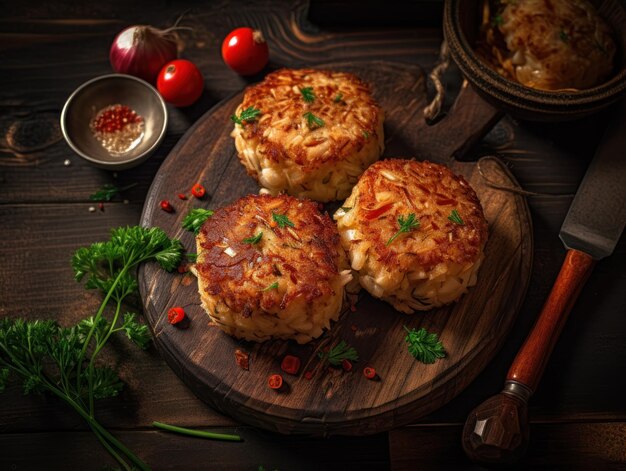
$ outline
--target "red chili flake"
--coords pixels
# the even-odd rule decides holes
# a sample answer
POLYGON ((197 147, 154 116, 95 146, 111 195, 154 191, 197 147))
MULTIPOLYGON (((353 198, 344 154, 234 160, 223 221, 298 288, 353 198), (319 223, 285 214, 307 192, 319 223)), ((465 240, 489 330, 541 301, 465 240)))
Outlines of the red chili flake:
POLYGON ((182 200, 186 200, 187 198, 186 194, 180 193, 176 195, 178 196, 177 197, 182 200))
POLYGON ((192 195, 197 198, 201 198, 205 196, 206 191, 204 186, 198 183, 191 188, 192 195))
POLYGON ((376 209, 372 210, 366 210, 368 211, 365 217, 366 219, 370 220, 375 219, 393 207, 393 203, 388 203, 376 209))
POLYGON ((352 332, 356 332, 357 330, 357 326, 353 324, 352 323, 351 328, 352 332))
POLYGON ((236 363, 240 368, 245 370, 249 370, 249 353, 244 351, 240 349, 236 349, 235 352, 235 357, 236 363))
POLYGON ((181 274, 189 272, 188 271, 188 266, 187 264, 183 262, 177 268, 178 273, 182 273, 181 274))
POLYGON ((163 200, 160 202, 160 206, 162 210, 166 212, 171 213, 175 210, 174 209, 168 200, 163 200))
POLYGON ((173 324, 177 324, 180 322, 184 319, 186 315, 184 309, 181 307, 173 307, 169 309, 168 314, 168 320, 170 324, 175 325, 173 324))
POLYGON ((99 208, 101 212, 104 212, 104 205, 101 201, 98 205, 99 208))
POLYGON ((144 119, 129 107, 124 105, 115 105, 104 109, 93 122, 93 127, 96 131, 109 133, 118 131, 130 124, 140 122, 144 119))
POLYGON ((363 371, 364 376, 368 379, 374 379, 378 376, 377 375, 375 368, 371 367, 365 367, 363 371))
POLYGON ((300 368, 301 362, 300 358, 292 355, 286 355, 283 359, 281 363, 281 369, 285 372, 292 375, 297 375, 300 368))
POLYGON ((283 379, 281 375, 277 374, 274 374, 269 376, 268 381, 268 386, 272 389, 277 390, 281 389, 281 388, 283 384, 283 379))
POLYGON ((307 380, 311 380, 314 375, 314 372, 310 370, 304 373, 304 378, 307 380))
POLYGON ((342 368, 347 372, 351 371, 353 367, 352 363, 348 360, 347 359, 343 359, 342 362, 342 368))

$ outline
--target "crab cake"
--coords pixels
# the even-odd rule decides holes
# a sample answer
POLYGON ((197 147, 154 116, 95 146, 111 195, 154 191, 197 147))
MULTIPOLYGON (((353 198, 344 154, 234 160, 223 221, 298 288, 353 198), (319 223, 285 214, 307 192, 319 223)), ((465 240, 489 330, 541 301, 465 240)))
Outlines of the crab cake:
POLYGON ((328 214, 320 214, 316 203, 287 196, 249 195, 217 211, 203 226, 196 239, 198 256, 195 268, 203 307, 215 323, 225 332, 235 337, 259 342, 271 339, 294 339, 299 343, 306 343, 322 334, 339 315, 343 304, 344 287, 352 278, 345 253, 341 246, 337 229, 328 214))
POLYGON ((324 202, 346 198, 359 177, 370 164, 378 160, 384 149, 383 123, 384 113, 372 97, 369 86, 351 73, 306 69, 298 70, 282 69, 267 75, 262 82, 248 88, 241 103, 232 118, 235 124, 232 134, 240 160, 250 175, 272 194, 283 192, 324 202))
POLYGON ((407 313, 439 306, 455 301, 471 286, 475 284, 487 237, 487 224, 477 196, 466 181, 446 167, 432 163, 409 160, 392 159, 374 163, 362 176, 349 197, 335 215, 343 246, 348 252, 352 268, 358 276, 358 281, 369 293, 390 303, 398 310, 407 313))

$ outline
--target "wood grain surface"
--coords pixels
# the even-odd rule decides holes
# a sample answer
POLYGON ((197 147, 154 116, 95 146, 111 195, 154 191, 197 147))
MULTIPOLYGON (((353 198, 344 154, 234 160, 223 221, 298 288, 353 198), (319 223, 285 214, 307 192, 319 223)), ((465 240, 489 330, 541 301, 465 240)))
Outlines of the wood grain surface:
MULTIPOLYGON (((0 257, 0 316, 56 319, 64 325, 76 322, 100 304, 101 298, 73 281, 69 258, 75 249, 106 238, 110 227, 138 223, 147 191, 160 165, 189 127, 215 104, 241 90, 248 82, 224 66, 219 51, 220 41, 232 28, 245 25, 261 28, 270 40, 271 67, 315 65, 333 61, 390 61, 430 69, 437 60, 442 33, 440 0, 388 3, 365 0, 358 8, 346 1, 226 0, 218 2, 112 1, 80 3, 61 0, 6 3, 0 23, 0 257), (200 101, 186 110, 168 106, 170 120, 165 141, 149 160, 135 169, 114 173, 94 168, 78 158, 62 140, 57 123, 63 103, 76 87, 95 76, 111 73, 107 51, 116 33, 133 23, 169 27, 186 10, 182 24, 195 29, 182 35, 186 46, 181 56, 196 62, 205 77, 205 92, 200 101), (105 205, 105 212, 90 213, 88 196, 104 184, 138 185, 105 205)), ((197 428, 234 427, 238 424, 197 399, 154 350, 138 351, 119 338, 107 351, 107 361, 120 368, 125 387, 121 397, 97 403, 97 417, 157 469, 211 469, 211 463, 230 469, 298 469, 310 463, 329 469, 341 469, 353 460, 360 469, 478 469, 467 461, 460 446, 461 425, 472 408, 502 388, 502 379, 540 311, 566 254, 557 233, 607 123, 606 113, 575 123, 537 125, 504 117, 468 158, 497 153, 525 189, 541 194, 527 198, 533 218, 534 248, 530 287, 519 315, 499 353, 463 392, 440 409, 419 420, 419 425, 376 436, 378 441, 339 437, 311 442, 246 428, 246 433, 261 446, 248 446, 248 441, 226 449, 218 443, 174 438, 149 430, 152 419, 197 428), (332 445, 335 467, 324 457, 332 445)), ((626 309, 626 241, 623 237, 612 256, 598 263, 572 311, 530 406, 532 443, 520 469, 624 469, 624 376, 619 374, 626 362, 624 313, 626 309)), ((24 396, 20 387, 12 382, 0 400, 0 469, 94 469, 113 464, 83 423, 54 399, 44 396, 24 396)), ((443 109, 448 111, 462 78, 453 66, 445 76, 449 99, 443 109)))
MULTIPOLYGON (((526 291, 531 270, 532 230, 526 201, 519 195, 489 187, 474 163, 457 163, 449 157, 447 143, 456 142, 460 148, 475 137, 466 125, 479 119, 467 113, 453 113, 429 129, 420 114, 426 99, 424 75, 420 68, 380 62, 358 65, 339 63, 322 67, 353 72, 372 85, 374 96, 385 111, 385 157, 420 156, 419 148, 444 149, 443 153, 429 155, 447 163, 476 189, 489 224, 490 234, 477 285, 455 305, 409 316, 403 315, 384 303, 362 292, 354 313, 347 308, 329 333, 303 347, 282 340, 257 344, 234 340, 210 323, 199 303, 197 284, 189 275, 170 275, 149 264, 140 273, 140 289, 147 319, 163 357, 199 397, 238 420, 273 431, 298 434, 372 434, 406 424, 434 410, 458 394, 482 369, 502 343, 513 322, 526 291), (404 342, 405 326, 418 329, 424 327, 439 334, 447 352, 446 359, 430 366, 412 360, 404 342), (327 368, 316 356, 323 347, 334 345, 343 339, 360 353, 352 374, 327 368), (289 391, 280 395, 266 386, 268 375, 280 371, 280 361, 286 353, 297 354, 304 364, 298 377, 285 376, 289 391), (177 329, 167 323, 167 310, 174 306, 184 306, 191 320, 189 329, 177 329), (236 347, 250 352, 250 370, 244 371, 233 362, 236 347), (373 383, 360 374, 364 365, 373 365, 382 379, 373 383), (314 372, 311 380, 303 378, 304 371, 314 372), (432 146, 422 137, 427 134, 432 146)), ((210 111, 184 136, 161 167, 149 191, 141 224, 162 227, 173 237, 181 238, 190 252, 195 250, 194 238, 180 227, 182 219, 193 206, 217 209, 246 194, 259 192, 256 182, 250 178, 236 156, 229 118, 243 98, 241 92, 210 111), (209 190, 205 201, 175 201, 176 214, 161 212, 157 203, 164 199, 172 200, 180 189, 191 187, 198 180, 209 190)), ((515 187, 516 183, 497 160, 487 160, 480 167, 489 180, 501 186, 515 187)))

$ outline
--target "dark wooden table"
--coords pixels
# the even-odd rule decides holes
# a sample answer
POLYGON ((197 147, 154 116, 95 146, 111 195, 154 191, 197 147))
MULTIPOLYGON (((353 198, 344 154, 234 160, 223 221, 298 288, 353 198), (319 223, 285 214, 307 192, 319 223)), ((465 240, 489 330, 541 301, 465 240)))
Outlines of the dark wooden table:
MULTIPOLYGON (((0 22, 0 217, 2 232, 0 243, 0 315, 56 319, 63 324, 74 323, 97 307, 101 298, 74 281, 68 260, 77 248, 106 238, 110 227, 137 223, 150 181, 173 146, 197 118, 222 99, 243 88, 247 83, 223 65, 220 54, 221 39, 234 27, 248 25, 262 28, 271 43, 271 67, 312 65, 345 60, 364 62, 377 59, 417 64, 428 70, 436 62, 441 38, 441 3, 433 0, 393 6, 378 2, 272 2, 268 1, 180 3, 155 0, 151 2, 4 2, 0 22), (184 25, 192 26, 183 55, 202 68, 207 90, 199 102, 184 111, 170 107, 170 125, 164 142, 151 159, 135 169, 117 173, 97 169, 76 157, 61 138, 58 120, 63 103, 71 91, 86 80, 110 72, 108 49, 115 34, 128 24, 170 25, 185 11, 184 25), (139 184, 101 211, 90 212, 88 196, 104 184, 139 184)), ((446 406, 413 425, 375 436, 320 439, 278 436, 235 423, 196 399, 153 349, 145 353, 115 341, 105 355, 119 369, 127 387, 120 397, 97 404, 99 419, 155 469, 293 469, 480 469, 465 458, 460 445, 460 432, 467 413, 482 400, 500 390, 505 373, 547 295, 565 254, 556 234, 600 137, 607 118, 605 114, 579 122, 557 125, 523 123, 506 116, 474 151, 473 157, 498 152, 526 190, 550 195, 528 197, 534 224, 535 246, 533 276, 524 306, 503 349, 470 387, 446 406), (240 432, 246 443, 214 442, 162 434, 149 427, 153 419, 185 426, 240 432)), ((626 364, 626 242, 623 237, 612 257, 599 263, 573 311, 531 405, 531 445, 519 468, 560 469, 626 469, 626 405, 623 375, 626 364)), ((115 464, 77 416, 57 401, 47 396, 23 396, 18 385, 11 385, 0 398, 0 469, 96 469, 115 464)), ((453 69, 447 76, 450 92, 458 89, 461 79, 453 69)))

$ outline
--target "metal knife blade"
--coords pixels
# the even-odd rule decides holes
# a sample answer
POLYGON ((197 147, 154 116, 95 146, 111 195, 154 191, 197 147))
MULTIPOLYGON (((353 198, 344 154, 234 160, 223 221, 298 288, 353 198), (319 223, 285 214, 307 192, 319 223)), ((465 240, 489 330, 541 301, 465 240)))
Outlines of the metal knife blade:
POLYGON ((626 225, 626 100, 622 99, 615 109, 601 143, 580 185, 561 228, 559 236, 567 249, 575 249, 586 253, 596 260, 609 256, 613 251, 626 225))

